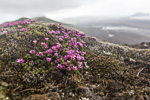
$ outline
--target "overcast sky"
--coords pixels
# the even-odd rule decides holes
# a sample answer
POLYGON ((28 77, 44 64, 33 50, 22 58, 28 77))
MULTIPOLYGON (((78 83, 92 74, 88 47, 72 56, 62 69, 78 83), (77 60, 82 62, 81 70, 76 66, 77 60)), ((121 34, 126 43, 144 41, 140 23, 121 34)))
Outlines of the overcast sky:
POLYGON ((61 20, 64 18, 71 17, 90 16, 104 16, 113 17, 128 16, 138 12, 150 13, 150 0, 0 0, 0 23, 7 21, 13 20, 17 19, 21 17, 29 17, 46 16, 55 20, 61 20))

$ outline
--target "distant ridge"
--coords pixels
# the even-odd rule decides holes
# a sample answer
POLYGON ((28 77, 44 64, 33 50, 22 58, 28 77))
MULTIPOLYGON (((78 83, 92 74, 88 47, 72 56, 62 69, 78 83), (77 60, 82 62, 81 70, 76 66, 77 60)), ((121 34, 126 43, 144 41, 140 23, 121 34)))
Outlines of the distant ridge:
POLYGON ((136 13, 130 16, 132 17, 136 17, 149 16, 150 14, 149 13, 145 13, 140 12, 136 13))
POLYGON ((44 16, 40 17, 32 18, 34 19, 38 22, 43 21, 45 23, 60 23, 60 22, 50 19, 44 16))
MULTIPOLYGON (((26 19, 34 19, 38 22, 43 21, 43 23, 53 23, 57 24, 61 23, 62 25, 74 27, 70 24, 62 23, 58 21, 53 20, 44 16, 39 17, 31 18, 23 17, 13 21, 15 22, 22 21, 26 19)), ((12 21, 7 21, 10 22, 12 21)), ((7 23, 6 21, 5 23, 7 23)), ((4 23, 3 22, 3 24, 4 24, 4 23)))

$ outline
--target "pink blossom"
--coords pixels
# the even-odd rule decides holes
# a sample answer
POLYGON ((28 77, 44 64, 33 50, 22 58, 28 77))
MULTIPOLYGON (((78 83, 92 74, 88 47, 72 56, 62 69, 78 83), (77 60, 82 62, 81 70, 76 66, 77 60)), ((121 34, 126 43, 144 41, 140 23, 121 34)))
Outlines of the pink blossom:
POLYGON ((82 62, 78 61, 78 65, 81 66, 82 64, 82 62))
POLYGON ((3 34, 7 34, 7 31, 3 31, 3 34))
POLYGON ((56 48, 56 46, 52 46, 52 49, 55 50, 56 48))
POLYGON ((47 62, 50 62, 51 60, 51 58, 46 58, 47 62))
POLYGON ((55 56, 58 56, 58 53, 54 53, 55 56))
POLYGON ((26 28, 23 30, 27 31, 29 29, 26 28))
POLYGON ((87 52, 84 52, 80 55, 84 56, 86 53, 87 52))
POLYGON ((35 50, 30 50, 30 53, 33 54, 35 53, 35 50))
POLYGON ((73 64, 70 64, 70 66, 73 66, 73 64))
POLYGON ((69 59, 68 61, 67 59, 67 63, 70 63, 69 59))
POLYGON ((63 49, 61 48, 58 49, 61 51, 63 51, 63 49))
POLYGON ((76 71, 77 70, 77 66, 73 66, 73 70, 76 71))
POLYGON ((59 48, 63 46, 59 43, 58 42, 56 48, 59 48))
POLYGON ((55 63, 59 63, 60 62, 58 58, 56 61, 55 59, 55 63))
POLYGON ((47 44, 46 43, 45 48, 49 48, 47 44))
POLYGON ((31 22, 27 22, 27 24, 31 24, 31 22))
POLYGON ((38 42, 35 40, 32 42, 36 44, 38 42))
POLYGON ((34 22, 35 22, 35 19, 32 19, 29 21, 34 22))
POLYGON ((79 66, 77 67, 81 69, 82 67, 83 66, 79 66))
POLYGON ((23 28, 21 29, 20 30, 20 31, 24 31, 26 29, 23 28))
POLYGON ((50 34, 52 34, 52 31, 49 31, 50 34))
POLYGON ((83 44, 79 42, 77 42, 81 48, 82 46, 83 48, 83 44))
POLYGON ((67 67, 67 70, 70 71, 72 69, 69 67, 67 67))
POLYGON ((78 55, 77 58, 77 60, 81 60, 81 56, 78 55))
POLYGON ((65 69, 65 66, 62 66, 62 69, 65 69))
POLYGON ((43 57, 43 53, 41 52, 39 52, 37 56, 41 57, 42 55, 43 57))
POLYGON ((85 43, 83 40, 80 42, 85 43))
POLYGON ((46 41, 50 40, 48 39, 50 38, 45 38, 46 41))
POLYGON ((81 57, 81 60, 85 60, 85 58, 83 57, 81 57))
POLYGON ((62 68, 62 66, 63 65, 59 64, 58 63, 57 68, 62 68))
POLYGON ((18 25, 18 28, 22 28, 22 26, 20 25, 18 25))
POLYGON ((63 41, 63 39, 61 38, 59 38, 59 41, 63 41))
POLYGON ((17 62, 19 63, 23 63, 24 61, 22 57, 20 60, 19 58, 17 62))
POLYGON ((58 50, 56 49, 53 51, 58 52, 58 50))
POLYGON ((56 33, 61 34, 59 33, 61 32, 56 30, 56 33))
POLYGON ((41 42, 42 47, 43 46, 46 46, 46 43, 45 42, 41 42))
POLYGON ((45 52, 48 54, 53 52, 54 51, 50 49, 45 52))

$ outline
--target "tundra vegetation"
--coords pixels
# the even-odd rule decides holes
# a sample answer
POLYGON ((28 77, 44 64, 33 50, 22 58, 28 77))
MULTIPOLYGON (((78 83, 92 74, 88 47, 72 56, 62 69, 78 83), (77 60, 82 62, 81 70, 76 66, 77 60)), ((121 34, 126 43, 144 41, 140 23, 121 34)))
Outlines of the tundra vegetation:
POLYGON ((27 19, 17 22, 11 22, 3 24, 1 29, 0 40, 0 95, 0 99, 7 100, 21 100, 19 99, 28 100, 34 100, 41 99, 46 100, 50 99, 55 100, 59 99, 66 100, 77 100, 81 99, 102 100, 107 100, 118 99, 122 100, 131 99, 150 99, 150 90, 149 63, 141 61, 143 59, 149 59, 148 51, 141 51, 135 50, 125 47, 118 46, 107 44, 109 43, 100 42, 94 37, 86 37, 86 34, 70 29, 65 28, 61 24, 46 24, 42 22, 37 22, 33 19, 27 19), (131 60, 131 56, 135 58, 135 61, 131 60))

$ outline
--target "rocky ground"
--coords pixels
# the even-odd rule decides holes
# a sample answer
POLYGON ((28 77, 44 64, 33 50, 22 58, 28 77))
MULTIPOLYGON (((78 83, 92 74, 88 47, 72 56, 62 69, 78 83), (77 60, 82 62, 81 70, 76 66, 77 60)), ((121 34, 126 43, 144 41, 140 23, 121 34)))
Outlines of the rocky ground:
MULTIPOLYGON (((28 36, 23 36, 22 34, 22 38, 17 40, 5 38, 0 37, 1 42, 0 43, 0 86, 0 99, 3 100, 63 100, 150 100, 150 62, 149 64, 150 58, 150 49, 138 49, 132 48, 125 46, 116 45, 111 43, 105 42, 89 37, 85 38, 84 40, 86 44, 85 51, 87 52, 86 57, 84 64, 84 69, 80 73, 72 75, 71 73, 61 71, 56 68, 50 71, 48 75, 44 76, 40 75, 35 77, 32 73, 22 73, 22 69, 21 71, 16 64, 14 59, 17 57, 21 57, 25 54, 23 53, 29 49, 27 48, 32 48, 32 45, 29 44, 32 37, 28 36), (7 53, 11 50, 11 54, 7 53), (24 74, 22 78, 22 74, 24 74)), ((37 23, 36 26, 39 30, 44 30, 48 29, 47 25, 37 23)), ((15 29, 7 29, 10 30, 15 31, 15 29)), ((31 24, 30 28, 33 28, 31 24)))
POLYGON ((148 42, 143 42, 138 44, 132 45, 127 45, 126 43, 126 46, 133 47, 131 48, 144 49, 150 49, 150 43, 148 42))

